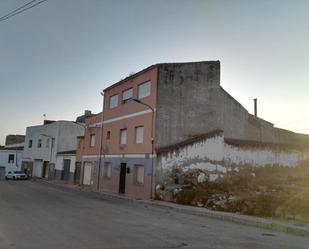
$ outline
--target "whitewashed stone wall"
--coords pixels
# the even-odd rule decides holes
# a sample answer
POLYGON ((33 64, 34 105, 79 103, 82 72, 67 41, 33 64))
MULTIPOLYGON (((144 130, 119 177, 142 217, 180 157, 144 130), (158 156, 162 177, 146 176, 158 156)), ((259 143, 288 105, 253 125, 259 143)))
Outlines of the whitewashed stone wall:
POLYGON ((227 144, 224 140, 224 136, 223 132, 212 137, 203 139, 194 143, 179 147, 164 153, 158 153, 157 162, 157 176, 159 181, 166 177, 166 174, 174 168, 181 168, 181 170, 185 172, 189 170, 197 169, 209 173, 209 179, 215 180, 218 176, 236 168, 236 170, 240 167, 246 165, 257 167, 269 165, 294 166, 307 157, 302 151, 296 150, 280 150, 265 146, 266 147, 260 147, 238 146, 227 144))
POLYGON ((295 166, 299 162, 303 160, 303 153, 299 151, 295 150, 286 151, 274 150, 267 148, 255 148, 245 147, 247 148, 238 147, 226 144, 224 144, 224 163, 227 165, 233 164, 240 165, 248 164, 252 166, 278 165, 285 166, 295 166))

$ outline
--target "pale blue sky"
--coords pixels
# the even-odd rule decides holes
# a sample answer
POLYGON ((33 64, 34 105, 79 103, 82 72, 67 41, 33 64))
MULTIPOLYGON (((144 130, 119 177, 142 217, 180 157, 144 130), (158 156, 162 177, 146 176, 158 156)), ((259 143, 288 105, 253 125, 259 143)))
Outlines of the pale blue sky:
MULTIPOLYGON (((7 134, 25 134, 25 127, 42 123, 44 112, 48 119, 60 119, 73 120, 87 108, 98 113, 101 109, 101 101, 100 90, 126 76, 132 72, 136 72, 152 64, 163 62, 178 62, 208 60, 221 60, 221 85, 245 107, 249 112, 253 111, 253 98, 258 98, 258 112, 259 116, 279 126, 307 117, 307 119, 282 127, 296 131, 309 132, 309 0, 303 0, 221 0, 206 1, 182 0, 129 0, 125 1, 85 0, 50 0, 30 10, 0 23, 0 144, 4 144, 4 139, 7 134)), ((27 2, 29 0, 0 0, 0 17, 27 2)))

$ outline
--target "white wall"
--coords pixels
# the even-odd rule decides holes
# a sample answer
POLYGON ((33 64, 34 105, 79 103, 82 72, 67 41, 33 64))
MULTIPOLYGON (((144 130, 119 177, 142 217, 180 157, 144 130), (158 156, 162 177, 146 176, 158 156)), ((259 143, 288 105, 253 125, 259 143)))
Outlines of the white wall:
POLYGON ((77 149, 77 136, 81 136, 84 135, 84 131, 85 127, 80 124, 77 124, 73 122, 62 121, 58 121, 59 125, 59 135, 57 145, 57 152, 71 151, 77 149))
POLYGON ((23 154, 24 159, 33 160, 37 159, 45 161, 50 161, 50 157, 51 158, 51 162, 55 163, 57 147, 57 143, 55 143, 55 147, 51 148, 51 139, 50 137, 58 138, 58 122, 55 122, 50 124, 37 126, 27 127, 26 132, 25 144, 24 149, 24 156, 23 154), (38 140, 42 138, 42 147, 38 149, 38 140), (32 140, 32 148, 28 148, 29 142, 29 140, 32 140), (47 148, 47 140, 49 138, 49 145, 47 148), (45 135, 51 136, 49 137, 44 136, 43 137, 43 133, 45 135))
POLYGON ((223 160, 224 144, 223 140, 223 136, 217 136, 207 139, 191 144, 177 150, 178 151, 173 151, 158 157, 158 163, 163 169, 175 167, 181 166, 185 170, 196 168, 212 171, 217 169, 221 167, 219 162, 223 160))
POLYGON ((220 173, 225 173, 231 169, 231 166, 237 166, 250 165, 256 167, 270 165, 294 166, 308 156, 297 150, 280 150, 269 147, 239 147, 231 145, 225 143, 224 139, 224 135, 223 133, 176 149, 167 153, 158 153, 157 164, 157 170, 159 178, 164 178, 172 168, 179 167, 184 171, 192 169, 200 169, 204 171, 220 173))
POLYGON ((84 134, 84 127, 80 125, 70 121, 58 121, 50 124, 28 127, 27 126, 26 134, 24 152, 23 156, 24 160, 33 161, 31 160, 39 159, 45 161, 49 161, 53 163, 57 164, 56 160, 56 156, 58 152, 69 151, 76 150, 77 144, 77 139, 76 137, 84 134), (51 137, 55 138, 55 146, 51 149, 51 137), (39 139, 42 139, 42 147, 38 148, 37 144, 39 139), (33 140, 32 148, 28 148, 29 140, 33 140), (49 137, 49 147, 46 146, 47 140, 49 137), (43 136, 42 134, 50 136, 50 137, 43 136))
POLYGON ((74 155, 57 155, 57 158, 55 168, 57 170, 63 170, 63 160, 67 159, 71 161, 70 166, 70 172, 73 173, 75 172, 75 168, 76 156, 74 155))
POLYGON ((10 171, 17 171, 21 170, 21 163, 23 155, 23 151, 7 150, 0 150, 0 166, 4 166, 6 169, 6 173, 10 171), (8 163, 8 158, 10 154, 13 154, 14 156, 14 162, 12 163, 8 163), (16 159, 17 156, 17 161, 16 159))
POLYGON ((295 150, 290 150, 282 151, 274 150, 267 148, 243 148, 229 145, 225 143, 224 148, 224 158, 226 164, 235 164, 240 165, 249 164, 253 166, 277 165, 288 166, 294 166, 304 158, 302 152, 295 150))

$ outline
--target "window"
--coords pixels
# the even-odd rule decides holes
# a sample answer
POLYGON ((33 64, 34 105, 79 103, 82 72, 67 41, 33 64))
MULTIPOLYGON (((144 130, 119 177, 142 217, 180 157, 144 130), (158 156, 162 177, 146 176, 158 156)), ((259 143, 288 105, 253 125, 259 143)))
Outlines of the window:
POLYGON ((117 95, 111 96, 110 99, 110 103, 109 104, 110 108, 113 108, 118 106, 118 93, 117 95))
POLYGON ((138 98, 140 99, 145 97, 150 96, 151 90, 151 82, 149 81, 147 82, 142 84, 138 86, 138 98))
POLYGON ((106 138, 108 140, 110 140, 111 132, 109 131, 107 131, 106 138))
POLYGON ((138 126, 140 127, 136 127, 135 130, 135 141, 138 145, 139 144, 143 143, 144 127, 142 126, 138 126))
POLYGON ((82 141, 80 139, 78 142, 78 149, 81 149, 82 147, 82 141))
POLYGON ((52 148, 54 148, 55 144, 55 138, 52 138, 52 148))
POLYGON ((14 163, 14 159, 15 155, 13 154, 9 154, 8 159, 8 161, 9 165, 10 163, 14 163))
POLYGON ((133 88, 129 89, 123 92, 122 97, 123 103, 126 103, 130 101, 131 99, 132 101, 133 95, 133 89, 131 89, 133 88))
POLYGON ((32 140, 29 140, 28 143, 28 148, 32 148, 32 140))
POLYGON ((38 142, 37 147, 40 148, 42 147, 42 139, 39 139, 38 142))
POLYGON ((123 145, 127 144, 127 129, 124 129, 120 130, 120 144, 123 145))
POLYGON ((48 137, 46 140, 46 148, 49 148, 50 139, 48 137))
POLYGON ((96 143, 95 138, 95 134, 91 134, 90 137, 90 147, 95 147, 95 141, 96 143))
POLYGON ((144 183, 144 166, 142 165, 135 165, 135 182, 136 184, 143 185, 144 183))
POLYGON ((108 178, 109 179, 111 178, 112 170, 112 164, 109 162, 105 162, 104 165, 104 178, 108 178))

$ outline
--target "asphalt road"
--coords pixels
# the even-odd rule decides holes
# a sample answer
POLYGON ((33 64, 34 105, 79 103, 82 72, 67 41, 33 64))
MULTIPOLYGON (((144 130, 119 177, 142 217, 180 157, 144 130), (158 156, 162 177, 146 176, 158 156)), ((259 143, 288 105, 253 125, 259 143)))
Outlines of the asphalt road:
POLYGON ((104 200, 96 198, 91 194, 68 190, 42 183, 27 181, 0 182, 0 248, 41 249, 59 248, 64 249, 68 248, 77 249, 83 248, 98 249, 129 249, 196 248, 226 249, 233 248, 237 249, 246 248, 267 248, 294 249, 309 248, 309 239, 270 231, 209 218, 185 214, 165 208, 149 206, 141 203, 134 203, 123 200, 104 200))

